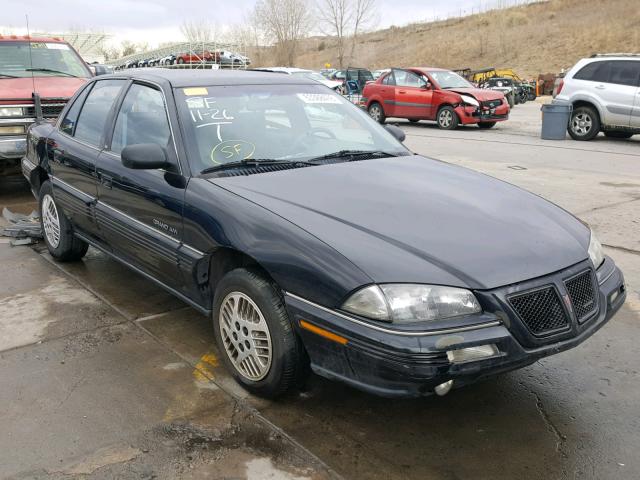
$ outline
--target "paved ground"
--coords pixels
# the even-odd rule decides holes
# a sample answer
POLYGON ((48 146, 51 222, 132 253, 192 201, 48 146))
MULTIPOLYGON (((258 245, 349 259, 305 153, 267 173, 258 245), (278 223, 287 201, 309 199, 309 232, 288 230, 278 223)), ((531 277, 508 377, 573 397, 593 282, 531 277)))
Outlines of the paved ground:
MULTIPOLYGON (((347 478, 370 479, 544 478, 639 479, 640 420, 638 416, 640 352, 637 341, 640 327, 640 142, 599 139, 591 143, 539 141, 539 104, 517 106, 510 121, 489 132, 470 128, 445 133, 428 124, 410 125, 399 121, 408 134, 406 144, 416 152, 479 170, 534 191, 572 211, 595 227, 608 252, 626 272, 630 299, 615 319, 585 344, 526 368, 438 398, 404 401, 380 399, 313 377, 306 391, 275 403, 247 396, 218 365, 209 320, 92 249, 81 263, 56 266, 42 249, 0 247, 0 465, 0 477, 53 478, 88 475, 95 478, 331 478, 335 472, 347 478)), ((0 185, 0 203, 28 213, 33 206, 28 195, 0 185)))

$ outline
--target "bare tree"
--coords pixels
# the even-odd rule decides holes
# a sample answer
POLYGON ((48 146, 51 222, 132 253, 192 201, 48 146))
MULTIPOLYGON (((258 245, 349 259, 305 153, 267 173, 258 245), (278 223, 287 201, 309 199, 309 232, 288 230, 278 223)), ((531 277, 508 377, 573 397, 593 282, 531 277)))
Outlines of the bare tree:
POLYGON ((325 34, 331 35, 336 37, 336 44, 339 68, 343 68, 345 54, 346 50, 347 38, 351 30, 351 23, 354 18, 354 2, 358 2, 361 0, 317 0, 317 6, 318 14, 321 21, 326 28, 325 34))
POLYGON ((361 31, 372 26, 378 21, 377 13, 378 9, 377 0, 352 0, 354 3, 353 9, 354 11, 353 15, 354 21, 353 30, 353 34, 350 57, 353 59, 357 42, 357 38, 361 31))
POLYGON ((293 66, 296 58, 299 41, 306 36, 311 25, 311 18, 308 0, 258 0, 254 9, 254 17, 260 21, 260 25, 267 38, 275 44, 278 62, 288 66, 293 66))
POLYGON ((192 43, 210 42, 215 40, 217 29, 216 25, 204 20, 195 20, 193 21, 185 21, 180 25, 180 30, 187 42, 192 43))

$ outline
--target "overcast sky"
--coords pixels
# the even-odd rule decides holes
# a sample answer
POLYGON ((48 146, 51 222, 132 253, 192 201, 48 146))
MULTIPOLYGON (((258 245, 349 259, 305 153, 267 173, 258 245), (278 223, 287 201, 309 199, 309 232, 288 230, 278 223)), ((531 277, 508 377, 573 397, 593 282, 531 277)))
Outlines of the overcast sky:
MULTIPOLYGON (((11 29, 23 34, 25 23, 25 14, 29 15, 31 32, 63 32, 70 29, 103 32, 114 36, 114 41, 120 41, 126 38, 133 41, 147 41, 152 45, 166 41, 181 40, 179 26, 184 20, 206 19, 222 26, 241 22, 246 13, 250 11, 257 0, 53 0, 0 0, 0 33, 8 33, 11 29)), ((428 20, 461 12, 468 13, 481 7, 498 4, 498 0, 378 0, 380 20, 377 27, 401 25, 420 20, 428 20)), ((512 3, 518 0, 507 0, 512 3)))

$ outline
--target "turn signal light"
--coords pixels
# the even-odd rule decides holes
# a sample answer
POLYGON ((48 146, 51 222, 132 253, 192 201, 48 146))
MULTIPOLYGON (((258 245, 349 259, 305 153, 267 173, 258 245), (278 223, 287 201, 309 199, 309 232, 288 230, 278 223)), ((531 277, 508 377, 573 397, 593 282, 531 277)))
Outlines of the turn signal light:
POLYGON ((304 329, 314 333, 327 339, 338 343, 344 345, 348 344, 348 340, 345 338, 319 327, 304 320, 300 320, 299 325, 304 329))
POLYGON ((447 356, 450 362, 456 364, 480 360, 500 355, 500 352, 494 344, 486 344, 488 345, 483 345, 447 351, 447 356))
POLYGON ((18 134, 22 134, 25 133, 25 126, 23 125, 20 125, 16 126, 0 126, 0 135, 18 134))

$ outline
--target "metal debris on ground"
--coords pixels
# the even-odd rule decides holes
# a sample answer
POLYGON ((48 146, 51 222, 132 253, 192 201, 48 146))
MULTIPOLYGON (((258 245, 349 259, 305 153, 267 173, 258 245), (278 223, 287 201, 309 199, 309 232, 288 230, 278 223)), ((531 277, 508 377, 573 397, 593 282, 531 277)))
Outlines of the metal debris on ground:
POLYGON ((2 212, 2 216, 9 223, 0 229, 0 236, 11 237, 14 239, 9 243, 13 246, 28 245, 36 243, 43 238, 41 226, 38 213, 34 211, 27 215, 12 212, 5 207, 2 212))

